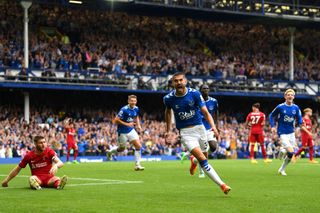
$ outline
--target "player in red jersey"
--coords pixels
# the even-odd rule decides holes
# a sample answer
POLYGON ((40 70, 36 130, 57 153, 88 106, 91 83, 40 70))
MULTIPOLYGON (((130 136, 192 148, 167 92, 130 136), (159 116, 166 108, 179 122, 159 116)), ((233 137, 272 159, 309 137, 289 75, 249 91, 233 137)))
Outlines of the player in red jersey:
POLYGON ((2 187, 8 187, 8 183, 19 173, 21 169, 26 167, 28 163, 31 170, 32 175, 29 179, 30 188, 38 190, 43 188, 40 187, 49 187, 59 189, 63 189, 67 181, 68 177, 64 175, 61 179, 55 175, 59 167, 60 169, 63 165, 62 161, 58 158, 56 154, 52 149, 47 147, 47 144, 43 136, 37 136, 34 138, 35 148, 31 151, 27 153, 27 154, 21 161, 9 174, 2 182, 2 187))
POLYGON ((69 119, 68 118, 65 122, 65 126, 64 126, 66 131, 67 137, 66 139, 67 143, 67 155, 66 157, 67 163, 70 163, 69 158, 70 160, 70 153, 73 148, 74 155, 74 158, 73 163, 78 164, 79 162, 77 161, 78 151, 78 147, 75 139, 76 133, 76 131, 74 127, 74 123, 69 119))
POLYGON ((257 142, 259 143, 261 147, 264 160, 265 163, 273 162, 269 159, 267 159, 267 156, 265 147, 264 142, 264 133, 263 129, 265 124, 265 114, 262 112, 260 112, 260 103, 256 103, 252 105, 252 112, 249 113, 246 119, 246 123, 250 128, 250 132, 249 137, 248 139, 251 147, 250 148, 250 158, 252 163, 258 163, 258 162, 254 157, 254 151, 255 143, 257 142))
POLYGON ((304 111, 303 124, 305 127, 306 128, 301 128, 301 134, 302 146, 294 155, 292 160, 293 160, 294 163, 296 161, 296 157, 300 155, 302 151, 305 151, 308 146, 309 149, 309 163, 313 163, 317 164, 319 162, 313 159, 314 147, 313 137, 312 130, 312 123, 311 119, 312 113, 312 109, 310 108, 305 108, 304 111))

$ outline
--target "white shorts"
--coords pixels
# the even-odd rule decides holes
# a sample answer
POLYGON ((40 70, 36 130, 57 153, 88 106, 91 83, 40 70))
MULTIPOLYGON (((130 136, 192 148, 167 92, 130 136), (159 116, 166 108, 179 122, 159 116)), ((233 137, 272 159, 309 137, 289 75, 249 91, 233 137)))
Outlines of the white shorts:
POLYGON ((214 131, 213 133, 212 129, 208 129, 210 130, 206 130, 207 136, 207 141, 215 141, 216 143, 217 140, 215 136, 214 135, 214 131))
POLYGON ((282 145, 285 149, 290 148, 295 148, 297 146, 296 143, 295 133, 291 133, 289 134, 281 134, 280 136, 280 140, 282 145))
POLYGON ((129 133, 120 133, 118 136, 118 143, 120 144, 124 144, 129 141, 130 142, 134 140, 138 140, 139 138, 139 136, 135 130, 136 129, 132 129, 129 133))
POLYGON ((201 152, 206 152, 208 150, 209 146, 208 146, 206 130, 204 126, 202 125, 195 125, 197 126, 192 126, 194 127, 180 129, 181 143, 191 152, 194 148, 199 147, 203 151, 201 152))

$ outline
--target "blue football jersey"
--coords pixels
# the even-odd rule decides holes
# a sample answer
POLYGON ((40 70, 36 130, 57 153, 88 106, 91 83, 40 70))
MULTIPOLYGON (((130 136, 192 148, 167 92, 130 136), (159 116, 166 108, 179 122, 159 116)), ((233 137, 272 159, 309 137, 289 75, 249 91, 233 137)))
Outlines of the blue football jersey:
MULTIPOLYGON (((209 96, 208 98, 209 99, 205 101, 205 104, 210 114, 213 116, 214 112, 216 112, 218 109, 218 101, 216 99, 209 96)), ((211 127, 209 123, 207 121, 203 115, 202 117, 202 121, 204 125, 207 130, 211 129, 211 127)))
POLYGON ((279 135, 284 134, 289 134, 294 132, 296 121, 299 126, 302 124, 302 117, 300 109, 297 105, 294 104, 290 105, 285 104, 287 103, 282 103, 277 106, 271 113, 269 117, 269 120, 271 127, 275 127, 275 122, 274 118, 276 118, 278 125, 277 131, 279 135))
POLYGON ((187 88, 187 93, 183 96, 176 96, 175 94, 175 90, 166 95, 163 99, 165 105, 168 109, 172 109, 173 110, 177 129, 185 128, 185 127, 197 125, 201 125, 202 123, 202 116, 200 110, 201 107, 205 106, 204 100, 203 99, 199 91, 196 90, 191 88, 187 88))
MULTIPOLYGON (((118 113, 117 116, 123 121, 128 123, 133 122, 134 122, 134 120, 139 114, 139 109, 136 105, 134 108, 130 108, 130 107, 131 106, 127 105, 123 107, 122 107, 118 113)), ((129 133, 133 128, 134 127, 123 126, 125 125, 118 124, 118 128, 117 129, 118 133, 129 133)))

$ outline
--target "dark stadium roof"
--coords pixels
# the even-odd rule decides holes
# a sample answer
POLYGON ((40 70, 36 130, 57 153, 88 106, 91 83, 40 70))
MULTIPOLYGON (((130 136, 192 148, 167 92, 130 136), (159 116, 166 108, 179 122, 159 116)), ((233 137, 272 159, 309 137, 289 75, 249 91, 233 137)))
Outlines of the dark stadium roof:
MULTIPOLYGON (((70 4, 68 0, 33 0, 33 2, 48 4, 57 4, 69 7, 83 7, 93 9, 106 10, 121 11, 133 14, 152 16, 166 16, 185 17, 209 21, 243 22, 249 24, 260 24, 274 26, 281 26, 285 27, 292 26, 300 28, 320 28, 320 22, 314 22, 311 20, 290 20, 283 17, 285 16, 276 14, 272 17, 268 17, 263 15, 246 13, 237 13, 230 11, 220 11, 208 9, 200 9, 188 7, 178 7, 152 4, 144 2, 124 0, 118 1, 96 0, 82 0, 82 5, 70 4)), ((308 0, 310 1, 303 1, 303 4, 315 5, 320 3, 316 1, 308 0)), ((288 3, 288 1, 278 1, 276 2, 284 3, 288 3)))

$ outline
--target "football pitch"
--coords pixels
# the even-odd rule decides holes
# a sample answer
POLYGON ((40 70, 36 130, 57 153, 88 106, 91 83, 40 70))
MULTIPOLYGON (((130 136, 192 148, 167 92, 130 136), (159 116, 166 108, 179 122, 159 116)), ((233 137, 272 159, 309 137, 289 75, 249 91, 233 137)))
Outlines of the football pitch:
MULTIPOLYGON (((289 165, 287 169, 288 176, 284 177, 277 174, 277 170, 281 164, 281 160, 275 160, 270 164, 266 165, 260 160, 258 165, 253 165, 247 160, 216 160, 210 162, 221 176, 223 180, 233 188, 227 197, 208 177, 199 179, 197 173, 194 177, 189 175, 189 162, 187 161, 182 164, 178 161, 144 162, 146 170, 141 172, 133 172, 133 162, 84 163, 77 165, 66 165, 58 172, 59 177, 65 174, 70 177, 64 190, 45 189, 38 191, 28 189, 28 177, 30 173, 29 168, 24 169, 17 177, 10 182, 8 188, 0 188, 0 213, 21 212, 30 212, 34 213, 45 212, 70 212, 126 212, 153 213, 206 212, 238 212, 249 213, 253 212, 272 213, 297 212, 316 213, 320 212, 320 207, 318 203, 320 198, 320 164, 310 164, 305 160, 300 160, 295 164, 289 165)), ((0 165, 1 182, 5 176, 15 165, 0 165)))

